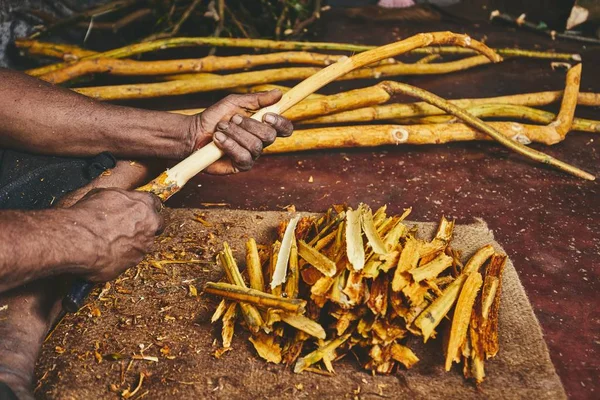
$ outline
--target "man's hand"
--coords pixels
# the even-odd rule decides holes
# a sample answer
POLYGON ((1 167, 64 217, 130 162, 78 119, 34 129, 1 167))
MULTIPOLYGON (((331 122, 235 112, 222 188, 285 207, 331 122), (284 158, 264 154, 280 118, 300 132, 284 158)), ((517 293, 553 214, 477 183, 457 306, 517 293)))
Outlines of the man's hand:
POLYGON ((70 209, 74 212, 77 223, 83 226, 90 234, 81 245, 81 249, 73 249, 73 251, 84 251, 90 260, 90 265, 81 266, 86 268, 82 275, 88 280, 96 282, 104 282, 115 278, 125 270, 140 262, 153 244, 155 235, 162 230, 164 222, 159 212, 161 208, 161 202, 156 196, 141 192, 127 191, 119 189, 102 189, 91 191, 70 209))
POLYGON ((194 139, 195 149, 202 147, 214 139, 215 144, 229 157, 215 163, 205 170, 212 174, 228 174, 249 170, 260 155, 263 149, 274 142, 277 136, 287 137, 293 133, 293 126, 291 122, 282 116, 271 113, 265 114, 262 123, 248 117, 260 109, 274 104, 281 99, 282 93, 278 90, 271 91, 242 95, 230 95, 194 117, 190 133, 194 139))

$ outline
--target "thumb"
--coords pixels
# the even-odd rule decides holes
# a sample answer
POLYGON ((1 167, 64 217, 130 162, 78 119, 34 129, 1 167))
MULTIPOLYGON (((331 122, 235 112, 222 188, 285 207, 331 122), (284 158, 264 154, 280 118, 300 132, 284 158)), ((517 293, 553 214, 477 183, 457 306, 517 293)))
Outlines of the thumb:
POLYGON ((237 105, 243 108, 250 110, 255 111, 260 109, 274 104, 278 102, 281 98, 283 94, 281 90, 277 89, 273 89, 273 90, 242 95, 236 98, 237 105))

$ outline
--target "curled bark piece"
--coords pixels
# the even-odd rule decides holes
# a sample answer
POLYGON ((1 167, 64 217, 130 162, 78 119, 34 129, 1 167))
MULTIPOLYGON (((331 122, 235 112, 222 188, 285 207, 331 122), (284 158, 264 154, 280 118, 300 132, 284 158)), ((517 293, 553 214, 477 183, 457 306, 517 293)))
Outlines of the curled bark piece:
POLYGON ((393 359, 401 363, 408 369, 409 369, 415 364, 419 361, 419 359, 410 348, 396 343, 394 343, 391 348, 391 355, 393 359))
POLYGON ((392 290, 396 292, 400 291, 410 283, 411 279, 409 272, 417 266, 419 258, 419 241, 413 237, 409 236, 403 248, 399 258, 396 270, 394 272, 394 276, 392 282, 392 290))
POLYGON ((249 340, 253 345, 259 356, 268 362, 271 362, 277 364, 281 364, 282 358, 281 347, 275 341, 275 336, 271 334, 266 334, 263 332, 258 332, 249 338, 249 340))
POLYGON ((291 245, 289 263, 289 274, 285 288, 285 292, 288 298, 297 298, 299 292, 300 274, 298 254, 298 249, 297 242, 295 237, 293 236, 291 245))
POLYGON ((365 261, 365 255, 362 238, 360 215, 360 210, 356 210, 348 209, 346 213, 346 251, 348 259, 355 271, 363 270, 365 261))
POLYGON ((257 246, 255 241, 252 237, 246 242, 246 269, 248 274, 250 286, 253 289, 263 291, 265 286, 263 273, 257 246))
POLYGON ((316 249, 310 246, 303 241, 298 241, 298 253, 305 261, 313 266, 322 273, 328 277, 333 277, 336 272, 336 264, 331 260, 322 254, 316 249))
POLYGON ((318 323, 302 315, 286 314, 281 315, 281 320, 289 325, 314 337, 321 339, 325 339, 326 335, 325 331, 322 326, 318 323))
POLYGON ((272 289, 283 284, 286 281, 289 261, 292 242, 295 238, 295 230, 300 217, 298 216, 289 221, 284 234, 279 251, 276 264, 273 273, 270 285, 272 289))
POLYGON ((452 265, 453 259, 445 254, 441 252, 438 256, 431 261, 423 265, 409 271, 413 278, 415 282, 420 282, 424 280, 432 279, 436 277, 443 271, 452 265))
POLYGON ((450 370, 453 361, 460 361, 460 351, 467 337, 467 334, 474 303, 478 292, 482 284, 482 275, 478 272, 472 272, 465 281, 458 299, 454 313, 450 334, 445 363, 446 372, 450 370))

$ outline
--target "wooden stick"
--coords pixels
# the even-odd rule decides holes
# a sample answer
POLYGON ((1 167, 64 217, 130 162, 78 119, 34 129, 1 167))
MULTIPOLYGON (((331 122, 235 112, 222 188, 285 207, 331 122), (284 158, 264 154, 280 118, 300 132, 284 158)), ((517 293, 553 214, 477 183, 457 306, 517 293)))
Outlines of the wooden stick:
POLYGON ((248 303, 261 308, 274 308, 296 313, 303 313, 305 309, 306 303, 304 300, 296 299, 287 299, 257 290, 249 288, 243 288, 238 286, 225 283, 218 283, 208 282, 204 290, 207 293, 216 295, 231 300, 239 302, 248 303))
MULTIPOLYGON (((291 80, 304 80, 314 75, 322 69, 309 67, 296 67, 292 68, 274 69, 239 73, 220 76, 216 79, 202 74, 187 74, 173 75, 166 78, 172 80, 167 82, 79 88, 73 90, 87 96, 102 100, 134 99, 187 94, 226 89, 246 85, 252 85, 291 80)), ((404 75, 442 74, 470 68, 491 62, 485 57, 481 56, 476 56, 465 59, 446 63, 430 64, 391 64, 368 68, 356 69, 335 79, 341 80, 348 80, 386 77, 404 75)))
MULTIPOLYGON (((86 75, 97 73, 108 73, 112 75, 133 76, 146 76, 176 74, 201 71, 206 72, 223 71, 249 68, 259 66, 275 64, 304 64, 326 66, 335 62, 343 56, 304 52, 282 52, 277 53, 223 57, 209 56, 197 59, 185 59, 150 61, 123 60, 106 58, 96 59, 86 59, 63 68, 40 76, 40 79, 56 84, 61 83, 86 75)), ((392 58, 391 62, 396 62, 392 58)))
MULTIPOLYGON (((202 46, 214 46, 248 48, 256 48, 276 50, 327 50, 357 52, 369 51, 377 46, 346 44, 341 43, 305 42, 281 41, 254 39, 221 38, 207 37, 197 37, 195 38, 171 38, 131 45, 101 53, 90 54, 89 58, 125 58, 144 53, 168 48, 202 46)), ((563 60, 568 61, 581 61, 581 56, 577 54, 556 53, 506 48, 500 48, 495 50, 499 55, 507 57, 522 57, 563 60)), ((413 49, 410 53, 423 54, 461 54, 470 55, 476 52, 470 49, 453 46, 446 47, 429 47, 413 49)), ((51 47, 55 44, 23 39, 18 39, 14 42, 18 48, 25 49, 42 48, 46 46, 51 47)), ((38 76, 65 67, 65 63, 59 63, 26 71, 33 76, 38 76)))
MULTIPOLYGON (((489 140, 494 140, 478 130, 463 123, 450 123, 452 124, 384 125, 367 125, 328 127, 309 129, 295 130, 292 137, 279 139, 272 145, 264 149, 264 155, 316 150, 367 147, 373 147, 405 144, 412 145, 441 144, 455 142, 489 140)), ((561 137, 556 133, 556 129, 551 127, 510 122, 487 122, 487 125, 500 132, 506 137, 523 143, 536 142, 551 145, 562 141, 561 137)))
MULTIPOLYGON (((506 104, 483 104, 464 108, 470 113, 480 118, 511 118, 545 124, 549 124, 556 120, 557 116, 553 113, 525 106, 506 104)), ((400 124, 443 124, 456 122, 456 117, 449 115, 434 115, 434 116, 410 118, 404 118, 393 121, 400 124)), ((578 118, 573 118, 571 129, 573 131, 596 133, 600 132, 600 121, 578 118)), ((554 143, 545 143, 549 145, 554 143)), ((298 121, 302 123, 305 121, 298 121)))
POLYGON ((48 43, 35 41, 31 41, 30 45, 27 49, 27 53, 31 55, 39 55, 63 59, 66 61, 73 61, 96 54, 98 52, 84 49, 78 46, 54 43, 48 43))
MULTIPOLYGON (((354 109, 320 117, 303 120, 305 124, 335 124, 351 122, 363 122, 381 120, 392 120, 403 118, 419 117, 445 114, 438 108, 425 102, 418 102, 405 104, 399 103, 354 109)), ((490 104, 506 104, 530 106, 542 106, 559 101, 563 96, 563 91, 549 91, 543 92, 512 95, 487 98, 479 98, 448 100, 459 107, 467 108, 479 105, 490 104)), ((600 107, 600 93, 580 92, 577 98, 577 105, 600 107)), ((368 102, 364 97, 360 102, 368 102)))
MULTIPOLYGON (((355 69, 407 52, 415 48, 436 44, 453 44, 471 48, 480 52, 495 61, 500 61, 501 57, 481 43, 465 35, 459 35, 448 32, 437 32, 435 33, 419 34, 404 40, 394 43, 341 60, 334 64, 325 68, 318 73, 305 80, 283 95, 280 101, 274 105, 263 109, 253 115, 253 119, 261 121, 264 115, 269 112, 280 114, 285 111, 325 85, 355 69)), ((166 171, 154 180, 138 190, 151 192, 157 195, 164 201, 178 191, 195 175, 222 157, 223 153, 213 141, 210 144, 198 150, 172 168, 166 171)), ((458 114, 465 112, 458 109, 458 114)), ((482 121, 478 120, 481 125, 485 126, 482 121)), ((500 133, 492 132, 500 137, 500 133)), ((520 150, 519 146, 513 146, 520 150)), ((457 109, 452 109, 455 113, 457 109)))

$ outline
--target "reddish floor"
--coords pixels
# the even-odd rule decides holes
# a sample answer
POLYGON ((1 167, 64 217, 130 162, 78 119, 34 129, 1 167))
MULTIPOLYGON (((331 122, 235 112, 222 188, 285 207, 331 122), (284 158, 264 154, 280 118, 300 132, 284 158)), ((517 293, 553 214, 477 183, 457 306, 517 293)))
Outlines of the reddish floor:
MULTIPOLYGON (((293 203, 299 210, 322 211, 332 204, 366 202, 374 206, 386 203, 394 213, 408 206, 413 206, 412 219, 436 220, 443 214, 457 218, 459 223, 470 223, 475 217, 484 219, 515 263, 544 331, 553 361, 571 398, 595 398, 600 390, 600 314, 598 310, 600 283, 600 184, 583 181, 529 162, 495 145, 478 143, 433 146, 404 146, 346 151, 316 152, 263 158, 251 172, 225 178, 200 176, 169 203, 173 207, 197 207, 206 202, 227 204, 233 208, 275 210, 293 203)), ((488 25, 465 27, 451 24, 417 26, 404 23, 364 23, 331 14, 320 25, 320 33, 316 40, 380 44, 421 31, 446 29, 468 33, 478 39, 486 37, 489 45, 549 49, 582 53, 584 61, 582 90, 600 92, 600 76, 596 70, 600 64, 600 50, 583 49, 579 44, 552 41, 541 36, 488 25)), ((552 71, 549 61, 519 59, 446 76, 412 77, 403 80, 450 98, 487 96, 559 89, 563 87, 564 71, 552 71)), ((572 133, 565 142, 551 148, 535 147, 600 176, 600 138, 592 134, 572 133)), ((579 108, 578 115, 600 119, 600 109, 579 108)), ((334 90, 356 86, 366 86, 368 82, 331 84, 334 90)), ((190 106, 207 100, 193 97, 173 100, 190 106)))

